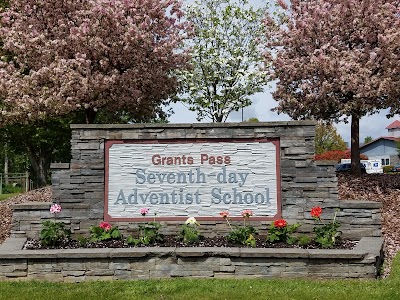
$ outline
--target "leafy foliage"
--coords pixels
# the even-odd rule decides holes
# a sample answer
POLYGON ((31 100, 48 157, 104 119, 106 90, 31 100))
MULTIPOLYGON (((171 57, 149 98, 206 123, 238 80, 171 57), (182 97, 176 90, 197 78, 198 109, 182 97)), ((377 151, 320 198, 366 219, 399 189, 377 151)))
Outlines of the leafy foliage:
POLYGON ((246 245, 254 247, 255 245, 254 235, 257 233, 254 227, 250 226, 251 225, 248 225, 244 226, 238 226, 233 229, 227 236, 227 240, 233 243, 246 245))
POLYGON ((393 166, 392 165, 389 165, 381 167, 383 168, 383 172, 386 173, 392 172, 393 166))
POLYGON ((335 213, 332 222, 328 223, 324 223, 321 219, 321 217, 323 210, 319 206, 313 207, 311 211, 311 215, 314 219, 317 224, 313 229, 316 236, 314 241, 319 244, 324 248, 332 248, 335 244, 337 239, 341 234, 341 232, 337 230, 340 226, 340 222, 336 221, 337 210, 335 213))
POLYGON ((373 141, 373 138, 371 136, 367 136, 366 138, 365 136, 364 143, 365 144, 367 144, 373 141))
POLYGON ((315 242, 319 244, 324 248, 332 248, 335 244, 337 239, 341 234, 341 232, 337 230, 340 226, 340 223, 336 221, 331 222, 333 223, 324 224, 319 226, 314 227, 313 230, 316 235, 315 240, 315 242))
POLYGON ((122 235, 119 230, 118 227, 111 227, 111 229, 107 230, 104 229, 99 226, 91 226, 90 229, 90 235, 89 242, 96 242, 114 239, 121 239, 122 235))
POLYGON ((301 225, 302 224, 297 223, 290 225, 279 226, 276 222, 272 222, 269 227, 268 229, 268 233, 267 240, 271 242, 285 242, 289 244, 293 244, 296 242, 296 238, 292 235, 301 225))
POLYGON ((322 122, 318 122, 316 126, 315 143, 315 152, 317 155, 333 150, 346 150, 347 148, 346 144, 342 138, 337 132, 336 128, 331 124, 326 124, 322 122))
POLYGON ((160 232, 160 230, 162 226, 160 223, 156 222, 147 222, 149 223, 139 225, 140 235, 137 239, 131 236, 128 237, 127 242, 129 244, 139 245, 141 244, 146 245, 151 244, 157 242, 161 242, 164 240, 164 236, 160 232))
POLYGON ((187 244, 191 244, 200 240, 200 234, 196 227, 192 225, 188 224, 183 224, 179 234, 180 239, 182 239, 183 243, 187 244))
POLYGON ((70 229, 65 228, 65 224, 61 222, 57 222, 48 220, 49 221, 46 221, 42 222, 42 229, 40 233, 40 240, 43 245, 48 246, 55 246, 65 239, 70 238, 71 234, 71 233, 70 229))
POLYGON ((190 110, 197 111, 197 120, 206 118, 214 122, 224 122, 230 113, 251 104, 249 96, 262 91, 267 77, 266 71, 260 67, 263 60, 263 55, 260 49, 264 39, 264 25, 262 20, 267 8, 263 7, 256 9, 249 5, 248 0, 196 0, 194 4, 187 7, 186 12, 186 18, 193 24, 194 33, 186 44, 192 47, 191 58, 190 62, 193 68, 179 72, 178 77, 183 87, 182 93, 178 99, 188 104, 190 110))

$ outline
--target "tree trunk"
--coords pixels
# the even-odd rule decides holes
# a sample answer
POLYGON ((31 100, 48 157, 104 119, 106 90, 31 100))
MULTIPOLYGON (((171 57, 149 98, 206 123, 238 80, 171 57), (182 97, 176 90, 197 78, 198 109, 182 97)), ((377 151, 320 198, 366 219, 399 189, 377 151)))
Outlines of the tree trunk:
POLYGON ((93 108, 87 108, 86 110, 85 108, 86 119, 86 123, 89 124, 94 124, 94 123, 97 113, 93 108))
POLYGON ((27 146, 27 151, 28 157, 33 168, 36 174, 36 179, 38 187, 43 187, 47 185, 47 171, 45 165, 45 159, 39 153, 37 157, 31 148, 31 147, 27 146))
POLYGON ((352 174, 356 176, 361 176, 360 159, 359 136, 359 123, 360 119, 358 115, 354 114, 352 114, 351 125, 351 168, 352 174))
POLYGON ((10 182, 8 180, 9 170, 9 165, 8 148, 6 143, 5 145, 5 149, 4 166, 4 175, 5 183, 6 185, 10 182))

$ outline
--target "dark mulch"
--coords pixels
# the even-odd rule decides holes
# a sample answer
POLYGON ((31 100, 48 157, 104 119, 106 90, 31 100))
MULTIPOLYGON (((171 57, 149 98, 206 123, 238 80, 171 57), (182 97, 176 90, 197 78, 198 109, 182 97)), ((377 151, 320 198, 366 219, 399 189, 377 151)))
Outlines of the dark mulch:
MULTIPOLYGON (((148 245, 141 245, 136 247, 246 247, 245 245, 235 244, 228 241, 225 237, 219 236, 212 238, 203 238, 197 242, 189 244, 185 244, 174 236, 165 236, 163 242, 158 242, 148 245)), ((55 247, 46 247, 36 240, 28 240, 25 246, 25 249, 33 250, 38 249, 65 249, 88 248, 126 248, 135 247, 132 245, 128 245, 124 240, 113 240, 91 243, 82 246, 78 241, 72 240, 66 240, 55 247)), ((311 243, 305 246, 291 245, 281 242, 274 243, 268 242, 262 237, 256 237, 256 248, 293 248, 316 249, 322 248, 317 243, 311 243)), ((335 249, 351 249, 356 245, 357 241, 345 240, 338 240, 334 248, 335 249)))

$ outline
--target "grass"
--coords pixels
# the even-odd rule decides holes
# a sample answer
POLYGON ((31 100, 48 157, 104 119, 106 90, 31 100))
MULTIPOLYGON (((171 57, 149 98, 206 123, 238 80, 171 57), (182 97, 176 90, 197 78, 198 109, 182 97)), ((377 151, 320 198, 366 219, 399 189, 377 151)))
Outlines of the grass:
POLYGON ((19 195, 21 193, 11 193, 9 194, 0 194, 0 201, 2 201, 15 196, 19 195))
POLYGON ((104 281, 76 283, 55 283, 31 281, 25 282, 0 282, 0 299, 12 300, 35 299, 84 299, 109 300, 118 299, 193 300, 197 299, 206 300, 240 299, 263 300, 267 299, 282 300, 303 300, 314 299, 323 300, 338 299, 343 300, 352 299, 361 300, 388 299, 393 300, 400 299, 400 255, 397 255, 393 263, 392 274, 389 278, 376 280, 358 280, 354 279, 342 280, 283 279, 182 279, 184 278, 135 281, 104 281))

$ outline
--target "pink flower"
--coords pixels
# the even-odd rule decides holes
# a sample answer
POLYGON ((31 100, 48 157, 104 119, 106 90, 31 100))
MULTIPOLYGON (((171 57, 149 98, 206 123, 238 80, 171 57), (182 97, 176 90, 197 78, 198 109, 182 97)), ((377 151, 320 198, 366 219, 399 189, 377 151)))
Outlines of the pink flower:
POLYGON ((146 216, 144 215, 148 214, 149 210, 148 208, 141 208, 139 211, 142 216, 146 216))
POLYGON ((105 230, 105 231, 109 231, 112 227, 108 222, 101 222, 99 226, 101 228, 105 230))
POLYGON ((220 216, 225 219, 229 217, 229 212, 225 211, 221 212, 220 211, 220 216))
POLYGON ((55 214, 60 213, 62 209, 60 205, 58 204, 53 204, 50 208, 50 212, 55 214))
POLYGON ((241 212, 242 217, 247 218, 248 218, 253 215, 253 212, 250 210, 245 210, 241 212))

